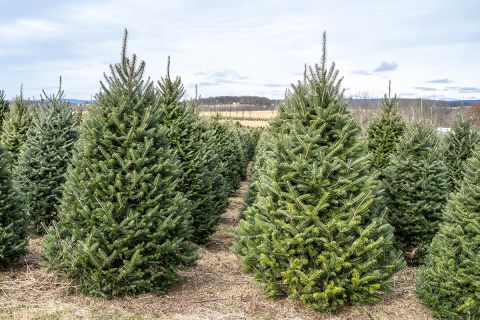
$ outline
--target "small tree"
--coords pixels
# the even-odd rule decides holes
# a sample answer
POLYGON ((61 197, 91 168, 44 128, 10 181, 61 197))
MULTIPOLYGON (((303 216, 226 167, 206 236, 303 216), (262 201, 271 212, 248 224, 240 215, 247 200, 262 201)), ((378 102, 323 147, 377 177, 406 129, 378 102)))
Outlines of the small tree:
POLYGON ((445 161, 448 168, 448 177, 452 189, 458 187, 463 179, 464 169, 464 165, 466 161, 472 154, 474 149, 479 143, 479 135, 473 124, 472 120, 464 118, 463 115, 459 115, 454 118, 451 132, 448 133, 445 139, 445 161))
POLYGON ((23 97, 23 93, 19 94, 9 106, 9 111, 4 118, 2 131, 0 139, 6 149, 11 162, 14 168, 16 165, 20 150, 26 139, 26 134, 31 121, 31 117, 29 111, 29 103, 23 97))
POLYGON ((169 146, 166 129, 160 125, 162 115, 159 101, 151 81, 144 79, 144 62, 139 64, 135 55, 130 58, 126 56, 127 31, 125 31, 121 62, 111 66, 111 76, 106 76, 95 105, 91 106, 82 122, 80 136, 75 146, 72 163, 67 172, 57 223, 50 228, 46 238, 43 253, 51 268, 67 275, 83 293, 101 296, 115 296, 148 292, 162 293, 178 278, 176 270, 192 263, 196 260, 196 251, 189 240, 191 236, 190 218, 186 199, 176 191, 181 177, 181 165, 169 146))
POLYGON ((6 150, 0 146, 0 266, 16 262, 19 258, 25 254, 28 241, 28 222, 25 213, 22 209, 16 190, 13 188, 10 167, 7 159, 6 150))
POLYGON ((388 218, 391 225, 395 227, 395 236, 398 244, 407 255, 409 263, 416 264, 422 261, 426 250, 438 229, 438 225, 449 191, 446 166, 444 162, 439 138, 432 122, 422 120, 411 123, 398 145, 397 149, 390 159, 390 164, 384 171, 384 184, 385 188, 384 197, 385 203, 388 209, 388 218))
POLYGON ((5 116, 8 112, 9 108, 9 104, 7 100, 6 99, 5 92, 2 90, 0 90, 0 133, 1 133, 3 125, 3 121, 5 116))
POLYGON ((443 214, 442 224, 439 231, 434 238, 430 247, 425 264, 419 271, 417 275, 416 294, 424 303, 432 309, 434 316, 447 319, 480 319, 480 300, 479 296, 480 290, 480 196, 480 149, 477 148, 472 157, 466 162, 465 177, 458 190, 449 199, 443 214))
POLYGON ((71 158, 74 143, 77 138, 76 121, 72 109, 63 99, 63 92, 60 88, 56 96, 49 97, 45 94, 43 105, 39 106, 35 111, 31 126, 27 133, 25 144, 20 152, 16 174, 17 184, 22 194, 26 209, 31 222, 37 233, 43 234, 46 230, 45 228, 56 218, 57 205, 61 196, 63 184, 65 180, 65 173, 71 158))

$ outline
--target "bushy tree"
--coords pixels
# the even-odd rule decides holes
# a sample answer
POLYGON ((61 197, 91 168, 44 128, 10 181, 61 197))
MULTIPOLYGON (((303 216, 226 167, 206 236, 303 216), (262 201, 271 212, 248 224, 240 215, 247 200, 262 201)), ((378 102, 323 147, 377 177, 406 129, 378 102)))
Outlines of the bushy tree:
POLYGON ((259 177, 257 197, 253 205, 246 210, 237 230, 236 252, 241 256, 241 263, 246 271, 253 273, 255 279, 265 286, 269 297, 286 295, 318 310, 336 311, 348 303, 368 303, 378 301, 381 295, 391 287, 387 280, 404 265, 400 253, 394 249, 393 230, 381 217, 372 217, 369 213, 372 207, 372 182, 368 158, 364 156, 365 148, 364 140, 359 139, 360 129, 347 110, 347 104, 335 66, 326 67, 325 34, 322 63, 311 68, 304 83, 300 82, 293 87, 293 93, 288 96, 280 111, 279 117, 290 120, 281 123, 281 128, 270 140, 273 146, 266 172, 259 177))
POLYGON ((408 262, 412 264, 421 263, 427 248, 438 229, 438 225, 449 191, 447 176, 447 170, 443 157, 439 138, 435 127, 431 121, 419 120, 410 124, 391 157, 390 164, 384 171, 384 183, 385 189, 384 196, 385 204, 388 209, 388 218, 391 225, 395 227, 395 235, 398 244, 407 255, 408 262))
POLYGON ((65 180, 65 173, 71 158, 74 143, 77 138, 77 121, 73 113, 73 108, 63 101, 63 92, 61 88, 56 96, 45 97, 43 104, 36 108, 31 124, 26 136, 26 141, 19 155, 16 173, 17 185, 21 193, 30 221, 37 233, 42 234, 56 217, 57 205, 61 196, 63 184, 65 180))
POLYGON ((389 87, 388 96, 385 94, 384 98, 380 106, 381 113, 375 117, 369 125, 367 130, 368 148, 372 155, 371 160, 371 165, 373 168, 381 171, 388 166, 390 154, 394 152, 399 140, 404 132, 406 124, 402 116, 394 109, 397 101, 396 96, 391 97, 390 82, 389 87))
POLYGON ((16 97, 9 107, 9 111, 4 118, 0 140, 6 149, 12 165, 15 168, 17 161, 20 150, 26 140, 26 136, 31 120, 29 109, 29 102, 23 98, 23 93, 16 97))
POLYGON ((5 149, 0 146, 0 266, 16 262, 19 258, 25 254, 28 240, 28 222, 24 210, 22 210, 17 192, 13 187, 10 167, 5 149))
POLYGON ((2 90, 0 90, 0 133, 1 133, 3 125, 3 121, 5 116, 8 112, 9 108, 9 104, 7 100, 6 99, 5 92, 2 90))
POLYGON ((126 57, 126 31, 120 63, 111 66, 111 76, 106 76, 95 105, 90 107, 82 122, 80 136, 75 146, 71 165, 67 172, 57 223, 50 228, 47 234, 43 252, 50 268, 67 275, 79 290, 88 294, 102 296, 115 296, 148 292, 162 293, 178 278, 176 270, 192 263, 196 260, 196 252, 190 241, 191 233, 190 219, 186 198, 176 191, 181 175, 180 164, 168 142, 166 129, 160 125, 162 115, 159 101, 152 82, 144 79, 144 62, 138 63, 136 55, 126 57))
POLYGON ((430 307, 436 317, 448 319, 480 319, 480 149, 477 148, 472 157, 466 162, 465 177, 458 190, 449 199, 442 217, 442 224, 439 231, 434 238, 431 245, 424 265, 417 274, 416 294, 426 305, 430 307))
POLYGON ((193 232, 193 240, 198 243, 204 242, 215 230, 226 199, 226 193, 223 185, 217 185, 221 176, 218 157, 215 151, 207 145, 209 138, 204 136, 208 133, 204 129, 204 124, 196 113, 191 104, 184 100, 185 91, 180 78, 171 79, 168 65, 167 75, 158 82, 158 92, 161 103, 162 123, 168 130, 168 138, 172 147, 180 160, 183 174, 179 187, 180 191, 184 192, 191 205, 191 209, 193 232))
POLYGON ((464 166, 465 162, 472 154, 474 149, 479 143, 479 135, 473 124, 472 119, 464 118, 463 115, 459 115, 454 118, 451 132, 449 132, 445 138, 445 144, 444 148, 445 152, 445 161, 448 168, 448 176, 451 187, 453 189, 460 185, 461 181, 463 180, 464 166))

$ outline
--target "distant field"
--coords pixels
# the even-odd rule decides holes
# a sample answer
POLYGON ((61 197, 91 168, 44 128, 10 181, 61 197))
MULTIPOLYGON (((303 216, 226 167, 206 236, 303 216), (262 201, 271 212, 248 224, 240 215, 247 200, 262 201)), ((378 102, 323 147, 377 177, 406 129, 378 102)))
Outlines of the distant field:
POLYGON ((273 118, 276 114, 276 110, 270 110, 268 111, 222 111, 218 112, 212 111, 208 111, 200 112, 200 116, 205 117, 212 117, 218 114, 224 119, 229 120, 239 121, 242 125, 252 127, 263 127, 268 125, 268 121, 273 118))

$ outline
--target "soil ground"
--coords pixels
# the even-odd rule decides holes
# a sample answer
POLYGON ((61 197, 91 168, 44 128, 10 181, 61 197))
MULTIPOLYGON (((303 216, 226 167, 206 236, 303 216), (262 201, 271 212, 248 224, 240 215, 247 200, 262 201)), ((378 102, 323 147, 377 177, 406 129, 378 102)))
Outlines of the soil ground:
POLYGON ((232 251, 234 232, 243 203, 243 197, 248 185, 244 181, 238 191, 232 195, 228 209, 223 215, 217 232, 211 237, 211 241, 200 248, 200 258, 198 265, 181 272, 182 280, 177 284, 164 296, 156 296, 151 294, 107 300, 69 293, 71 288, 67 282, 59 281, 55 276, 39 266, 41 238, 31 238, 28 254, 20 266, 13 269, 0 271, 0 319, 155 319, 176 320, 225 319, 285 319, 360 320, 385 319, 424 320, 433 319, 428 311, 416 298, 413 293, 415 269, 408 268, 393 277, 394 291, 379 304, 364 306, 352 306, 337 315, 329 315, 307 310, 298 303, 286 299, 274 300, 265 298, 260 286, 252 281, 250 276, 241 272, 238 266, 238 259, 232 251))

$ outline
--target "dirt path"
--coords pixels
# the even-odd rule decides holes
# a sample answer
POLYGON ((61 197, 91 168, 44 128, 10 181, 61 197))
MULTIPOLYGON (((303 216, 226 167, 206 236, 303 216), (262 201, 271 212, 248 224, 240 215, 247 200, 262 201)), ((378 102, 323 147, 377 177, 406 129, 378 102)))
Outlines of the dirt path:
POLYGON ((182 281, 171 288, 168 295, 161 297, 149 294, 145 294, 138 297, 128 297, 110 300, 104 300, 77 294, 68 294, 68 283, 57 282, 53 275, 40 268, 38 263, 41 238, 31 239, 29 253, 22 266, 16 269, 0 272, 0 319, 6 319, 183 319, 301 319, 323 319, 328 320, 351 319, 379 319, 425 320, 432 319, 427 311, 413 295, 413 269, 406 269, 394 278, 395 291, 381 303, 374 306, 358 306, 352 307, 335 316, 326 315, 307 310, 297 303, 285 299, 273 301, 265 298, 260 287, 252 281, 250 276, 239 271, 237 257, 232 253, 233 235, 248 184, 244 181, 237 192, 232 195, 228 209, 222 217, 218 230, 209 243, 200 248, 200 259, 197 266, 181 272, 182 281))

